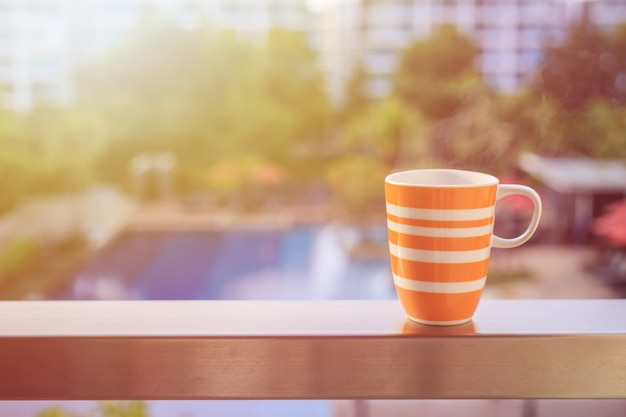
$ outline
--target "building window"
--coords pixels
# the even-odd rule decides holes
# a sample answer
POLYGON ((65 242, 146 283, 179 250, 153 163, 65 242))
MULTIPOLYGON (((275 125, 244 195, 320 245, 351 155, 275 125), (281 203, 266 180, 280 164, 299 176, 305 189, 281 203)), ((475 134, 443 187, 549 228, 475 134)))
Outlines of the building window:
POLYGON ((392 88, 392 84, 390 80, 386 78, 373 78, 367 81, 365 88, 370 97, 375 98, 381 98, 385 97, 390 93, 392 88))
POLYGON ((398 62, 398 55, 393 51, 371 51, 366 54, 363 62, 367 72, 379 74, 392 72, 396 69, 398 62))

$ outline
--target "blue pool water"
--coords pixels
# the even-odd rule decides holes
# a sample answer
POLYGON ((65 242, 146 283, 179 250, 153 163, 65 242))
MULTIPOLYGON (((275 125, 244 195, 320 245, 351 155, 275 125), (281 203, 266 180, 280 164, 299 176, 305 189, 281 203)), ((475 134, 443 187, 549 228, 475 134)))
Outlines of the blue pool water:
POLYGON ((158 300, 172 299, 185 300, 220 299, 330 299, 387 298, 394 296, 387 259, 353 259, 349 249, 360 238, 356 231, 336 226, 264 230, 190 231, 125 231, 92 258, 77 275, 71 284, 60 293, 59 298, 70 299, 135 299, 158 300))

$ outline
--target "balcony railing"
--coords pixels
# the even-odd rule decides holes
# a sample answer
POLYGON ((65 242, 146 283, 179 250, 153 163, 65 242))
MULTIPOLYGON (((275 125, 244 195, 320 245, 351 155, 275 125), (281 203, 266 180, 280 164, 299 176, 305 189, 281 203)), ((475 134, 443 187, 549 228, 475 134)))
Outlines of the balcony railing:
POLYGON ((242 301, 0 302, 0 400, 79 399, 375 399, 506 398, 626 398, 626 300, 483 300, 473 321, 463 326, 444 328, 417 325, 406 320, 398 301, 242 301))

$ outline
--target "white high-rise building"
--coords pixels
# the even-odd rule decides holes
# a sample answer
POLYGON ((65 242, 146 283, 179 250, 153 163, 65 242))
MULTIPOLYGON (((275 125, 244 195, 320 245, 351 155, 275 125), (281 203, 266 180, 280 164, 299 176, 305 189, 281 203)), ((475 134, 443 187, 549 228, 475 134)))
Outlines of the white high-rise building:
POLYGON ((413 42, 428 37, 437 26, 446 24, 455 25, 461 33, 472 39, 480 51, 476 64, 488 85, 502 92, 514 92, 524 85, 541 63, 544 45, 561 43, 568 26, 575 20, 587 19, 588 23, 604 29, 609 29, 626 22, 626 0, 598 0, 591 2, 576 0, 338 0, 333 9, 328 11, 325 18, 334 21, 333 27, 340 27, 341 31, 327 29, 332 26, 327 24, 322 32, 322 46, 330 45, 327 50, 322 50, 329 91, 336 104, 340 104, 347 82, 357 66, 362 66, 367 74, 366 93, 373 98, 383 97, 390 93, 392 86, 392 75, 397 68, 401 52, 413 42), (348 32, 355 34, 349 37, 348 32))
POLYGON ((347 0, 336 4, 327 10, 320 21, 321 25, 320 36, 320 62, 325 75, 326 89, 331 102, 338 103, 342 101, 345 88, 354 74, 356 63, 360 60, 361 38, 358 28, 361 17, 360 13, 359 0, 347 0))

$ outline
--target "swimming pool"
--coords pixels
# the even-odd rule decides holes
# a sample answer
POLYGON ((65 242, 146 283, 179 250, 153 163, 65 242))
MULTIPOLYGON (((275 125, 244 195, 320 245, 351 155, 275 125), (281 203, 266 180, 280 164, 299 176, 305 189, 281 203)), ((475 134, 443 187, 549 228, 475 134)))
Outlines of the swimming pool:
POLYGON ((318 227, 250 230, 181 230, 177 231, 141 230, 125 230, 86 263, 69 286, 58 294, 60 299, 143 299, 147 300, 258 299, 374 299, 395 297, 386 257, 358 259, 351 255, 351 249, 359 239, 359 230, 336 225, 318 227))

